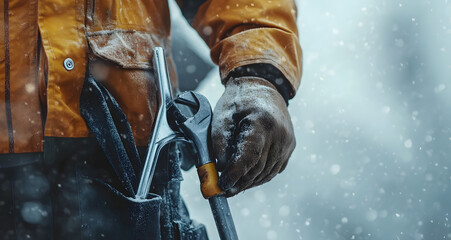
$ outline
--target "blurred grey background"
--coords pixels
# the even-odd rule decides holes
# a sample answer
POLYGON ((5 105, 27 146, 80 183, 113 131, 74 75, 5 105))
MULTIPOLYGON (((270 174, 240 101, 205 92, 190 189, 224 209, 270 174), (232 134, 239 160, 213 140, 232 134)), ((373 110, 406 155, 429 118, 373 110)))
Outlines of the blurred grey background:
MULTIPOLYGON (((304 51, 304 74, 299 91, 289 106, 296 132, 297 146, 286 170, 266 185, 249 190, 229 200, 239 235, 243 239, 294 239, 311 240, 334 239, 421 240, 451 239, 451 104, 451 1, 445 0, 428 1, 420 0, 385 1, 381 0, 325 1, 298 0, 298 24, 300 28, 300 41, 304 51)), ((213 106, 223 91, 217 70, 209 61, 208 49, 188 26, 172 2, 174 52, 184 90, 195 88, 209 98, 213 106)), ((207 201, 201 197, 195 169, 185 173, 182 192, 193 218, 205 224, 211 239, 219 239, 207 201)))

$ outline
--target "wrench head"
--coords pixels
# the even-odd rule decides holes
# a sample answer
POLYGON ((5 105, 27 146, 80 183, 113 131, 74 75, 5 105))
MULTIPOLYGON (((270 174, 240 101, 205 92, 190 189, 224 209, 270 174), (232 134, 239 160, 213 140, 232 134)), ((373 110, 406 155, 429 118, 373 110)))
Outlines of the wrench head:
POLYGON ((175 131, 179 131, 183 133, 183 135, 193 143, 199 156, 196 166, 200 166, 209 162, 210 162, 209 149, 210 141, 210 126, 212 118, 212 110, 207 98, 200 94, 193 92, 185 92, 177 97, 169 104, 167 113, 168 117, 168 122, 175 131))
POLYGON ((194 129, 204 128, 207 123, 208 127, 211 121, 212 111, 208 99, 202 95, 198 93, 192 92, 184 92, 176 97, 168 106, 168 116, 170 124, 180 129, 180 127, 185 126, 194 129))

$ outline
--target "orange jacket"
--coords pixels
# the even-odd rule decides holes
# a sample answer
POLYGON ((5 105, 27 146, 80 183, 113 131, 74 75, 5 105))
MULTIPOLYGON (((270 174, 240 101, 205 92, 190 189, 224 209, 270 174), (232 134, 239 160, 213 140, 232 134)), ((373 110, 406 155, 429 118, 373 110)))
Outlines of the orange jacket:
MULTIPOLYGON (((0 109, 0 153, 42 152, 44 136, 61 137, 88 137, 89 132, 79 110, 79 97, 87 71, 104 84, 117 100, 129 119, 137 144, 142 146, 147 144, 157 107, 154 82, 152 75, 151 50, 155 45, 170 49, 170 20, 168 3, 164 0, 3 0, 0 4, 3 14, 0 18, 0 109)), ((226 78, 229 72, 240 66, 256 63, 269 63, 279 69, 291 84, 294 92, 299 85, 301 74, 301 49, 298 41, 296 22, 296 8, 293 0, 203 0, 191 23, 210 47, 212 60, 219 65, 222 79, 226 78)), ((176 78, 171 58, 168 56, 174 86, 176 78)), ((183 7, 185 2, 177 1, 183 7)))

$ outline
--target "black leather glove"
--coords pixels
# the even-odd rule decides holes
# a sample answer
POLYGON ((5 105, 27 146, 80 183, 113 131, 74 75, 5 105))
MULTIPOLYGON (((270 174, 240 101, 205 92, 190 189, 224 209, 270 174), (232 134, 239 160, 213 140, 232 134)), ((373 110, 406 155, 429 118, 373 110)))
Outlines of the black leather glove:
POLYGON ((246 189, 263 184, 285 169, 289 158, 295 147, 295 138, 292 123, 284 100, 273 84, 264 79, 257 77, 240 77, 229 79, 225 87, 225 92, 219 100, 214 111, 211 134, 212 140, 213 153, 217 160, 217 167, 222 173, 219 179, 219 186, 226 191, 226 196, 232 196, 246 189))

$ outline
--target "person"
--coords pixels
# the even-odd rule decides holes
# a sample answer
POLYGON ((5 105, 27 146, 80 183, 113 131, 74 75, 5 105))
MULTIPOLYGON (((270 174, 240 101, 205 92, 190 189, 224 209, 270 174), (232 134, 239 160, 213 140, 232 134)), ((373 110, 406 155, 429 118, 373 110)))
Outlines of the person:
MULTIPOLYGON (((1 3, 3 11, 0 27, 1 36, 0 69, 0 172, 0 232, 2 239, 139 239, 126 234, 126 226, 119 219, 133 217, 121 215, 117 218, 111 214, 123 208, 122 201, 129 201, 129 196, 123 195, 113 169, 80 112, 82 92, 88 78, 94 79, 112 95, 128 119, 139 153, 145 152, 158 106, 151 59, 152 46, 161 46, 170 52, 170 20, 168 2, 159 0, 144 1, 138 0, 72 0, 6 0, 1 3), (96 218, 100 208, 105 208, 102 217, 96 218), (101 182, 103 189, 94 184, 101 182)), ((295 145, 293 128, 287 108, 288 100, 293 97, 299 85, 302 73, 301 54, 296 23, 297 10, 293 0, 268 1, 264 0, 178 0, 177 2, 185 16, 211 49, 211 58, 219 67, 225 90, 214 111, 211 135, 213 154, 222 173, 219 180, 220 187, 230 196, 268 181, 285 168, 295 145)), ((150 222, 154 239, 207 239, 205 227, 190 220, 179 193, 181 178, 179 152, 172 147, 166 149, 157 166, 148 207, 155 218, 147 221, 135 218, 135 223, 150 222)), ((167 55, 174 91, 177 85, 175 70, 170 54, 167 55)))

